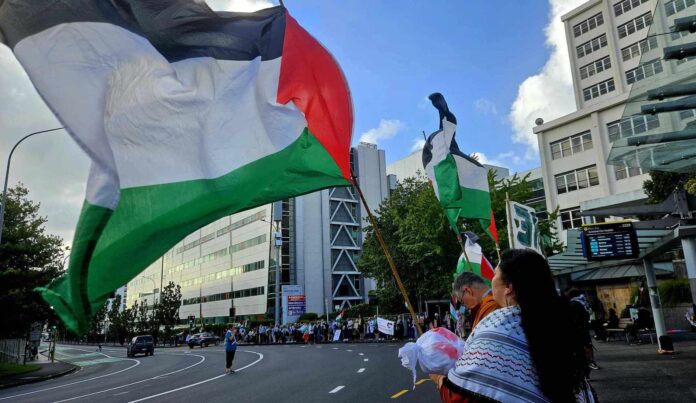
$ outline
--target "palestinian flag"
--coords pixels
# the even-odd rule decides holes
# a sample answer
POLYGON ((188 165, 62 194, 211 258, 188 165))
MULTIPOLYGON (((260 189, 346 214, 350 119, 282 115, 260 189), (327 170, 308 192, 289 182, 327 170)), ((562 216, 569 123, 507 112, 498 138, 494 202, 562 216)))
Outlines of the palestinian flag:
POLYGON ((70 329, 80 334, 87 330, 92 316, 114 289, 126 283, 186 235, 219 218, 260 205, 325 188, 350 184, 349 151, 353 121, 350 94, 344 77, 334 58, 280 6, 251 13, 220 13, 212 11, 203 1, 183 0, 100 1, 88 0, 0 0, 0 32, 30 77, 37 90, 74 139, 93 161, 66 276, 39 290, 70 329))
POLYGON ((490 285, 491 282, 494 276, 494 269, 493 267, 483 254, 481 246, 477 242, 477 238, 473 233, 467 232, 464 237, 465 239, 465 247, 466 255, 469 259, 468 263, 463 252, 458 260, 456 273, 454 275, 455 278, 461 273, 465 271, 471 271, 481 277, 490 285))
POLYGON ((443 96, 439 93, 434 93, 428 97, 440 114, 440 129, 429 136, 423 149, 422 157, 424 169, 433 186, 435 192, 455 233, 459 234, 457 223, 458 217, 479 219, 483 227, 490 233, 494 232, 490 226, 492 215, 490 199, 487 169, 473 158, 461 152, 455 139, 456 127, 457 122, 455 116, 450 112, 443 96))
POLYGON ((336 316, 335 320, 336 322, 340 322, 340 321, 344 320, 344 310, 341 310, 339 314, 336 316))

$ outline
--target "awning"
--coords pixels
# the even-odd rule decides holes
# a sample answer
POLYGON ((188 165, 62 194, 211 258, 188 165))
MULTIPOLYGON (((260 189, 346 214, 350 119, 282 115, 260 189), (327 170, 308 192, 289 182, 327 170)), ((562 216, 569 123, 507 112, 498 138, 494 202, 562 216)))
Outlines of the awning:
MULTIPOLYGON (((571 274, 571 280, 575 282, 594 281, 616 279, 636 277, 645 276, 644 268, 642 264, 632 263, 634 264, 629 264, 621 265, 599 269, 593 269, 586 271, 578 272, 571 274)), ((653 263, 656 276, 668 275, 674 272, 673 264, 670 262, 653 263)))

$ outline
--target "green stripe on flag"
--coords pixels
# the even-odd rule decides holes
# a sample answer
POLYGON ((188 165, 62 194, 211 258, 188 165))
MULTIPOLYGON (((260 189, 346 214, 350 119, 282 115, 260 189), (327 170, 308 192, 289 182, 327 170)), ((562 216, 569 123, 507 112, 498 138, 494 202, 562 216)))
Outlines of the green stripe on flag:
POLYGON ((118 205, 114 211, 88 204, 84 205, 76 233, 74 247, 67 274, 44 288, 38 288, 45 300, 50 303, 69 329, 79 334, 87 330, 93 314, 104 302, 110 293, 129 281, 188 234, 219 218, 278 200, 304 194, 325 188, 349 185, 333 158, 315 137, 306 128, 299 138, 286 148, 235 170, 218 178, 122 189, 118 205))
POLYGON ((444 209, 450 223, 455 230, 459 232, 456 223, 458 217, 475 218, 490 221, 490 195, 488 191, 460 186, 456 163, 452 155, 448 154, 446 158, 438 163, 433 169, 438 186, 439 200, 444 209))

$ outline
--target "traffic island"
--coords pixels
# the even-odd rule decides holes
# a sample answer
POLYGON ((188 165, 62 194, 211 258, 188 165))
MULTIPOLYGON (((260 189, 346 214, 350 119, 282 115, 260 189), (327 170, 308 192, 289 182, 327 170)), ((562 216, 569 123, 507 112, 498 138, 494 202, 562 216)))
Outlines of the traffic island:
POLYGON ((38 382, 62 376, 76 371, 79 367, 74 365, 57 361, 53 363, 45 362, 47 363, 21 365, 8 363, 0 363, 0 389, 3 389, 31 383, 38 382))

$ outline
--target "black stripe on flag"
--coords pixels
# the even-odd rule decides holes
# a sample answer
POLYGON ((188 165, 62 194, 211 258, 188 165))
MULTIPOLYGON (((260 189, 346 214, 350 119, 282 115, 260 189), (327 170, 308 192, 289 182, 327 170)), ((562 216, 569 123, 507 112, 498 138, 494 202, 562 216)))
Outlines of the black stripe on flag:
MULTIPOLYGON (((429 135, 424 146, 422 156, 423 168, 427 167, 432 160, 432 141, 443 129, 443 118, 454 124, 456 127, 457 122, 456 118, 450 110, 444 97, 441 93, 433 93, 428 97, 431 101, 434 107, 438 110, 440 119, 440 130, 437 131, 429 135)), ((478 166, 483 167, 481 163, 475 159, 461 152, 456 141, 456 133, 455 131, 450 147, 450 153, 461 157, 478 166)))
POLYGON ((281 5, 251 13, 214 12, 205 3, 190 0, 0 0, 0 31, 11 48, 23 39, 63 23, 95 22, 115 25, 147 38, 160 53, 171 62, 198 57, 210 57, 220 60, 252 60, 260 56, 262 60, 270 60, 281 57, 285 30, 285 10, 281 5))

